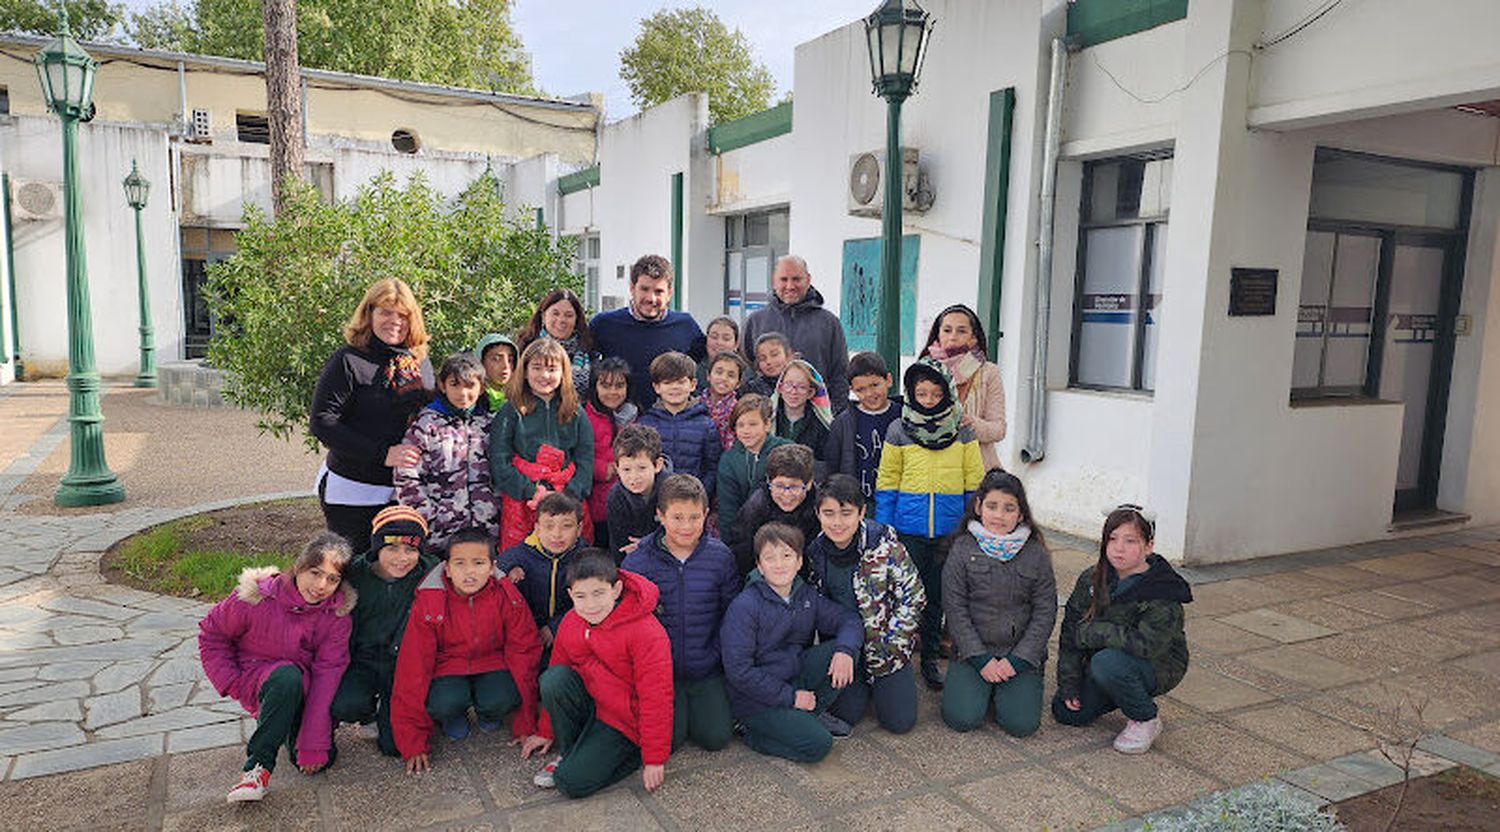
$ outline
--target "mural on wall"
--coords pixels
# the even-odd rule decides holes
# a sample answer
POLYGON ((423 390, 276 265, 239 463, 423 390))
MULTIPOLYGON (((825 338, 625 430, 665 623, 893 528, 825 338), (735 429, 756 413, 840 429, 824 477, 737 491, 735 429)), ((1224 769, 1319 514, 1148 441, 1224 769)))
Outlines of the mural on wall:
MULTIPOLYGON (((840 317, 845 331, 848 348, 852 351, 871 351, 875 349, 875 335, 879 319, 879 305, 878 288, 883 240, 877 237, 845 240, 843 245, 840 317)), ((920 235, 903 235, 901 250, 900 284, 901 288, 900 336, 902 354, 916 354, 918 347, 916 341, 917 271, 920 243, 920 235)))

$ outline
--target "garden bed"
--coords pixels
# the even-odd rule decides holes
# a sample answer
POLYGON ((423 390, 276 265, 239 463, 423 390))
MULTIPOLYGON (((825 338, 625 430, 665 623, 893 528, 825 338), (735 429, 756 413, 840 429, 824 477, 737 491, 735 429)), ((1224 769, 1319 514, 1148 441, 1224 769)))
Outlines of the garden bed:
POLYGON ((243 505, 186 517, 146 529, 113 545, 104 555, 99 566, 107 581, 154 592, 213 601, 227 594, 244 568, 267 565, 287 566, 309 539, 325 526, 316 498, 296 498, 243 505))
POLYGON ((1379 832, 1388 828, 1400 830, 1442 830, 1446 832, 1491 832, 1500 828, 1500 779, 1466 766, 1460 766, 1410 781, 1395 824, 1390 823, 1402 786, 1397 784, 1334 804, 1337 818, 1350 832, 1379 832))

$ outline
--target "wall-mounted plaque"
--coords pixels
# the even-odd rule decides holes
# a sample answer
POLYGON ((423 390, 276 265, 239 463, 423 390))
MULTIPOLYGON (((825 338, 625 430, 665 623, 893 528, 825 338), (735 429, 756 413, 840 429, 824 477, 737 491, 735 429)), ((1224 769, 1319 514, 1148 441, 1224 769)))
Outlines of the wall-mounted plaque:
POLYGON ((1232 268, 1228 313, 1231 316, 1268 316, 1275 315, 1278 277, 1278 271, 1274 269, 1244 268, 1232 268))

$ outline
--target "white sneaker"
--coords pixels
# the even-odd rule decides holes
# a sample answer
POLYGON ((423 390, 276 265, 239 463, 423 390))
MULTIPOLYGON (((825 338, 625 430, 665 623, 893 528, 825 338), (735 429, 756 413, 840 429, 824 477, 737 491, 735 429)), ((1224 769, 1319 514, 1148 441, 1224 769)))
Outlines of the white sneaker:
POLYGON ((227 801, 231 803, 238 802, 250 802, 262 800, 267 788, 270 774, 262 765, 257 764, 251 769, 244 772, 240 782, 231 789, 227 795, 227 801))
POLYGON ((561 760, 561 756, 556 756, 542 767, 534 776, 533 781, 535 785, 541 788, 555 788, 555 772, 559 765, 561 760))
POLYGON ((1162 722, 1159 716, 1148 721, 1142 722, 1127 720, 1127 725, 1119 734, 1114 741, 1115 750, 1127 754, 1143 754, 1149 751, 1154 741, 1162 729, 1162 722))

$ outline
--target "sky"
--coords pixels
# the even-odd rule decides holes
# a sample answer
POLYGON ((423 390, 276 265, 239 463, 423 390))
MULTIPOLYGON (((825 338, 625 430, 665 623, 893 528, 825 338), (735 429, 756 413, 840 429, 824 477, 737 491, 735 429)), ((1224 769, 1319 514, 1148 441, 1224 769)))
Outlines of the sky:
MULTIPOLYGON (((514 0, 512 19, 533 62, 533 72, 541 87, 551 95, 570 96, 585 92, 603 92, 608 120, 612 121, 634 114, 637 110, 619 76, 619 53, 635 39, 639 20, 661 9, 698 5, 710 8, 730 27, 740 29, 751 42, 756 58, 770 70, 778 84, 773 100, 779 99, 792 87, 794 47, 868 14, 879 4, 878 0, 514 0)), ((134 12, 154 4, 156 0, 125 0, 125 5, 134 12)))
POLYGON ((619 53, 635 39, 639 20, 663 8, 702 5, 714 11, 729 27, 740 29, 751 42, 756 58, 770 70, 778 85, 773 100, 779 99, 792 87, 794 47, 868 14, 879 4, 877 0, 516 0, 513 20, 532 59, 534 76, 549 93, 563 95, 592 91, 605 93, 607 118, 612 121, 637 112, 619 75, 619 53))

